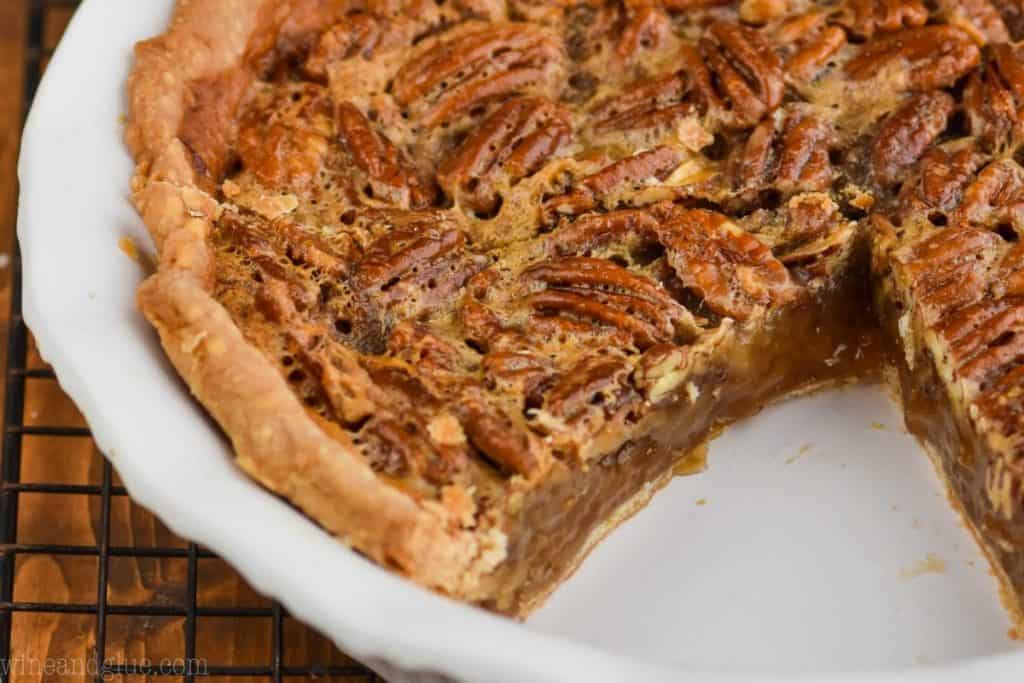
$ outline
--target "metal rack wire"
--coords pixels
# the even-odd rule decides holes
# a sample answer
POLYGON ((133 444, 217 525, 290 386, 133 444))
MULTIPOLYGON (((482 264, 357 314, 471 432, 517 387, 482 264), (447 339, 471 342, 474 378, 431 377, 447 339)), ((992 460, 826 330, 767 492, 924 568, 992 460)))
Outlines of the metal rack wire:
MULTIPOLYGON (((197 604, 200 560, 215 557, 210 552, 191 543, 184 547, 142 547, 115 545, 111 537, 111 501, 127 495, 125 488, 115 484, 115 474, 109 462, 104 459, 100 484, 83 484, 22 482, 22 442, 25 435, 56 438, 89 437, 89 430, 83 427, 25 424, 26 391, 30 383, 55 379, 52 369, 28 368, 29 336, 21 314, 21 259, 16 246, 11 260, 12 276, 10 321, 0 476, 0 663, 0 683, 8 683, 12 656, 12 623, 16 614, 27 613, 95 615, 95 643, 87 673, 96 681, 128 676, 171 676, 191 683, 196 677, 218 676, 235 677, 242 676, 263 677, 278 681, 285 677, 335 677, 350 681, 378 681, 373 672, 359 665, 289 665, 284 661, 286 613, 277 602, 267 607, 210 607, 197 604), (96 545, 19 542, 18 508, 21 494, 80 495, 100 500, 100 523, 96 545), (95 602, 83 604, 16 601, 15 596, 16 557, 34 555, 97 557, 98 566, 95 602), (107 618, 119 615, 147 617, 180 617, 184 619, 184 651, 180 653, 183 666, 179 669, 147 664, 110 662, 107 656, 107 618), (176 558, 188 562, 184 606, 161 604, 113 605, 108 598, 110 558, 176 558), (259 618, 272 621, 270 661, 262 665, 230 666, 196 666, 197 621, 203 617, 259 618)), ((47 12, 58 8, 69 12, 79 4, 79 0, 28 0, 27 42, 24 101, 28 110, 49 52, 44 45, 44 22, 47 12)))

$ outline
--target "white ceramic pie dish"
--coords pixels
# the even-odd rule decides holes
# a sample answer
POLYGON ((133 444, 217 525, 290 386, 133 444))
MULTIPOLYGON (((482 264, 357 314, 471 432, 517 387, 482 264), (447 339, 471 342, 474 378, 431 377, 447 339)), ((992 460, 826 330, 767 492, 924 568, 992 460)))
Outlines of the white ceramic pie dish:
POLYGON ((777 681, 799 679, 869 682, 1024 681, 1024 650, 1007 636, 1009 625, 982 557, 948 505, 927 459, 903 429, 897 412, 879 388, 846 389, 773 408, 714 442, 709 473, 675 481, 652 505, 614 534, 525 626, 429 593, 374 566, 342 547, 301 515, 248 480, 232 465, 230 448, 165 360, 154 333, 134 308, 134 291, 144 272, 117 247, 127 236, 149 251, 150 242, 127 197, 132 163, 122 143, 125 83, 134 42, 164 30, 173 0, 88 0, 76 16, 51 64, 26 129, 20 172, 22 184, 19 231, 24 256, 24 315, 63 386, 87 417, 98 444, 119 470, 131 494, 177 532, 219 552, 259 588, 392 680, 426 680, 436 673, 461 681, 671 681, 777 681))

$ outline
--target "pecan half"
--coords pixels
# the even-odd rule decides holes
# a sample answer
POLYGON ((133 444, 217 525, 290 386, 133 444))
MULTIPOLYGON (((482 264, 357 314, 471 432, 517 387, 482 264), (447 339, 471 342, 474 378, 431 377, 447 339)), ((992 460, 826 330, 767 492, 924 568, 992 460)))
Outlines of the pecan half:
POLYGON ((940 336, 949 344, 950 352, 949 357, 955 366, 957 377, 983 385, 1017 363, 1024 355, 1024 300, 1010 297, 998 299, 989 297, 955 311, 940 323, 937 329, 940 336))
POLYGON ((999 44, 991 47, 992 58, 970 77, 963 94, 964 109, 967 113, 971 132, 989 146, 1002 149, 1007 147, 1021 135, 1021 109, 1024 102, 1024 54, 1017 45, 999 44))
POLYGON ((347 101, 337 106, 337 116, 341 139, 356 165, 367 177, 367 187, 365 191, 369 196, 406 208, 423 208, 432 203, 436 195, 434 189, 427 183, 421 180, 411 168, 404 156, 389 140, 378 133, 370 122, 356 106, 347 101))
POLYGON ((438 180, 443 189, 460 204, 480 214, 491 214, 499 206, 502 192, 534 173, 571 138, 570 114, 566 109, 540 97, 521 97, 508 101, 486 120, 441 166, 438 173, 438 180))
POLYGON ((570 425, 591 413, 598 413, 601 418, 605 417, 608 408, 612 408, 630 389, 628 381, 632 368, 623 358, 609 355, 596 355, 583 358, 565 373, 559 379, 545 395, 543 401, 543 409, 564 424, 570 425))
POLYGON ((635 191, 642 182, 653 180, 664 180, 677 168, 684 158, 683 153, 671 147, 663 146, 618 161, 595 173, 580 180, 570 192, 548 200, 542 208, 547 223, 554 223, 559 216, 577 215, 597 208, 602 205, 615 204, 630 191, 635 191))
POLYGON ((615 47, 616 55, 623 60, 630 60, 635 59, 644 51, 657 49, 672 33, 672 23, 665 11, 657 7, 638 7, 628 18, 615 47))
POLYGON ((683 100, 690 90, 688 78, 682 73, 675 73, 632 84, 622 92, 601 101, 591 111, 592 126, 596 132, 623 130, 640 130, 670 125, 679 119, 697 111, 695 104, 683 100))
POLYGON ((444 303, 474 275, 487 265, 487 257, 467 254, 465 236, 461 231, 439 220, 435 223, 428 220, 393 227, 369 246, 352 279, 356 290, 375 289, 379 294, 379 300, 392 307, 400 308, 407 317, 412 317, 444 303))
POLYGON ((489 459, 505 471, 531 479, 541 476, 550 464, 550 458, 543 450, 538 439, 526 426, 480 396, 472 393, 463 397, 457 408, 462 426, 470 443, 489 459))
POLYGON ((340 279, 347 276, 359 254, 357 245, 347 235, 341 234, 330 237, 308 230, 286 218, 267 220, 252 213, 235 210, 224 211, 217 223, 214 237, 228 246, 237 245, 243 253, 252 256, 252 261, 274 277, 284 278, 288 266, 301 269, 316 270, 327 276, 340 279))
POLYGON ((465 440, 451 439, 435 440, 430 424, 433 418, 446 415, 445 402, 425 384, 413 367, 399 361, 379 356, 370 357, 364 356, 362 362, 377 390, 384 394, 377 408, 357 433, 363 448, 373 468, 394 476, 410 476, 421 477, 434 485, 446 484, 469 464, 469 454, 465 440))
POLYGON ((877 134, 871 148, 871 165, 875 179, 883 185, 891 185, 902 180, 909 169, 925 152, 945 129, 955 106, 952 96, 942 91, 914 95, 902 106, 888 117, 877 134))
POLYGON ((326 89, 310 83, 292 88, 281 88, 273 94, 269 103, 257 102, 239 119, 237 150, 243 169, 250 171, 258 181, 267 187, 301 189, 308 187, 322 167, 328 151, 328 142, 333 130, 333 107, 326 89))
POLYGON ((767 245, 730 222, 724 215, 704 210, 692 210, 659 227, 661 241, 667 249, 667 259, 686 288, 703 299, 705 305, 713 312, 740 320, 748 319, 759 307, 786 304, 796 296, 796 288, 784 266, 774 257, 767 245))
POLYGON ((490 387, 503 391, 524 396, 530 395, 538 384, 550 376, 553 370, 551 359, 538 353, 529 351, 493 351, 483 356, 482 365, 485 379, 490 387))
POLYGON ((773 32, 772 41, 777 47, 785 63, 787 76, 799 82, 812 80, 826 68, 830 59, 840 51, 847 43, 846 32, 828 22, 829 15, 822 11, 812 11, 785 21, 773 32))
POLYGON ((917 214, 925 215, 938 224, 948 224, 950 215, 961 203, 965 191, 986 159, 972 145, 959 149, 931 148, 924 155, 911 174, 903 183, 898 198, 899 208, 904 215, 917 214))
POLYGON ((547 284, 547 289, 527 296, 527 304, 537 311, 567 313, 577 318, 616 328, 628 334, 639 349, 643 349, 660 342, 671 341, 677 336, 677 329, 693 330, 696 326, 690 313, 660 286, 645 276, 637 274, 608 260, 586 257, 566 257, 545 262, 529 268, 524 274, 527 278, 547 284))
MULTIPOLYGON (((715 110, 725 126, 742 128, 756 123, 781 103, 784 91, 784 85, 782 65, 778 57, 758 31, 740 24, 719 21, 710 25, 699 43, 699 57, 696 63, 704 62, 714 75, 714 79, 696 78, 695 84, 706 106, 715 110)), ((684 50, 684 66, 695 66, 694 53, 684 50)))
POLYGON ((926 324, 933 324, 950 312, 978 300, 985 291, 987 284, 986 274, 1002 241, 995 233, 975 228, 963 227, 940 230, 897 258, 910 283, 926 324))
POLYGON ((921 0, 846 0, 834 19, 856 37, 870 39, 879 33, 892 33, 903 29, 923 26, 929 18, 929 11, 921 0))
POLYGON ((880 74, 892 74, 892 86, 899 90, 932 90, 949 86, 976 67, 982 53, 965 32, 946 26, 925 26, 879 37, 866 44, 857 56, 846 63, 846 72, 854 81, 865 81, 880 74))
POLYGON ((439 41, 430 49, 412 59, 399 70, 392 82, 392 92, 398 104, 414 109, 418 121, 428 128, 439 125, 496 98, 518 92, 533 91, 547 95, 559 82, 565 56, 558 41, 543 29, 529 24, 498 23, 484 26, 470 25, 453 38, 439 41))
POLYGON ((400 416, 392 413, 375 414, 362 428, 359 433, 363 449, 373 469, 392 476, 418 476, 435 485, 449 484, 455 474, 464 469, 470 460, 465 445, 437 444, 431 438, 428 421, 416 411, 410 410, 400 416))
POLYGON ((980 51, 967 34, 952 26, 923 26, 877 37, 866 45, 859 54, 845 65, 845 71, 854 81, 864 81, 881 74, 889 75, 897 70, 890 85, 898 90, 926 91, 949 86, 976 66, 980 60, 980 51))
POLYGON ((729 174, 734 188, 747 198, 755 198, 758 193, 771 188, 787 197, 798 192, 826 191, 831 185, 832 171, 828 153, 833 130, 816 116, 793 109, 779 125, 772 118, 761 122, 750 134, 745 145, 738 147, 729 162, 729 174))
POLYGON ((326 81, 328 65, 334 62, 359 56, 367 60, 371 59, 374 52, 382 42, 386 42, 388 26, 387 21, 367 13, 357 13, 349 16, 343 21, 331 27, 321 34, 317 42, 310 52, 303 67, 307 76, 315 80, 326 81))
POLYGON ((1019 235, 1024 231, 1024 168, 1012 160, 1001 159, 992 163, 979 173, 976 180, 966 189, 960 207, 952 214, 953 221, 957 224, 971 225, 991 229, 1011 229, 1019 235))
POLYGON ((583 216, 573 222, 561 226, 548 237, 551 250, 558 255, 579 254, 615 242, 621 242, 634 239, 642 243, 656 243, 658 238, 656 230, 660 220, 664 219, 656 210, 646 209, 625 209, 602 214, 591 214, 583 216))

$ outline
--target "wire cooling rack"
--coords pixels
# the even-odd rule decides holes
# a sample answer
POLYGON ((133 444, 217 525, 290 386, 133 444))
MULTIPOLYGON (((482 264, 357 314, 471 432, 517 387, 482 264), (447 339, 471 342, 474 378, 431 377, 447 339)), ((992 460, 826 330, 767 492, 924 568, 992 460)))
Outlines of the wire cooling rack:
MULTIPOLYGON (((327 641, 291 619, 281 606, 251 593, 245 600, 216 600, 219 587, 244 583, 209 551, 175 537, 145 512, 133 506, 110 463, 98 456, 85 424, 51 424, 32 398, 35 393, 61 396, 52 370, 35 357, 21 313, 21 261, 16 247, 11 259, 12 279, 0 494, 0 683, 28 678, 40 680, 70 674, 101 682, 153 676, 166 680, 224 677, 279 681, 286 677, 311 677, 350 681, 378 681, 374 673, 334 650, 327 641), (58 458, 85 451, 94 461, 84 483, 41 480, 31 473, 47 470, 27 464, 30 458, 42 457, 26 444, 33 440, 45 441, 44 456, 58 458), (123 540, 121 517, 150 519, 151 544, 123 540), (67 584, 58 599, 45 594, 53 575, 29 569, 61 566, 67 584), (43 533, 18 521, 30 501, 33 514, 46 513, 43 533), (27 653, 18 650, 46 630, 44 651, 27 653), (78 513, 92 531, 83 542, 71 517, 78 513), (231 634, 251 632, 253 623, 264 634, 254 639, 231 634), (246 656, 239 661, 237 644, 246 641, 246 656), (28 590, 17 584, 28 571, 28 590), (129 580, 123 580, 125 562, 131 567, 129 580), (226 665, 219 650, 231 649, 226 665), (152 645, 159 640, 171 642, 170 648, 152 645), (65 651, 58 643, 61 639, 73 645, 65 651), (315 661, 294 662, 295 654, 315 661), (220 577, 210 589, 208 575, 220 577), (125 618, 135 626, 124 628, 125 618)), ((25 2, 27 9, 24 100, 26 113, 60 31, 80 0, 0 0, 25 2)))

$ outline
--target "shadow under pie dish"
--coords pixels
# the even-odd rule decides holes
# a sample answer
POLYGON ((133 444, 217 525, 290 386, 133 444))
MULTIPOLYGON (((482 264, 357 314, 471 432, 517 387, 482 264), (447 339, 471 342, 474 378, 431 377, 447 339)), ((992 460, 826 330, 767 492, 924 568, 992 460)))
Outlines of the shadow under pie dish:
POLYGON ((641 506, 725 425, 784 397, 885 374, 900 391, 910 426, 930 451, 1003 582, 1007 605, 1017 616, 1024 577, 1017 333, 1024 302, 1014 285, 1023 172, 1016 159, 1023 60, 1015 46, 1020 19, 1010 4, 835 3, 628 3, 373 2, 196 0, 180 2, 168 34, 138 46, 128 139, 138 167, 132 194, 160 252, 160 268, 138 295, 172 362, 232 441, 241 467, 360 552, 432 589, 509 614, 525 615, 571 572, 595 543, 641 506))

